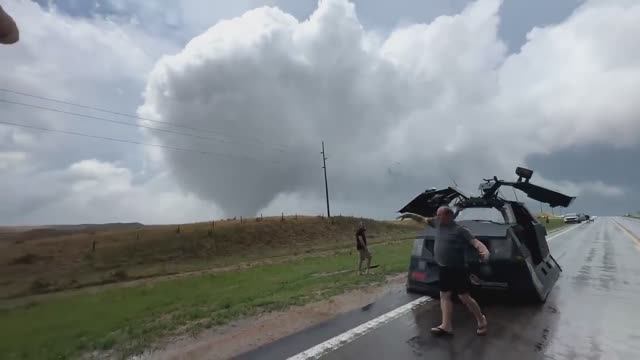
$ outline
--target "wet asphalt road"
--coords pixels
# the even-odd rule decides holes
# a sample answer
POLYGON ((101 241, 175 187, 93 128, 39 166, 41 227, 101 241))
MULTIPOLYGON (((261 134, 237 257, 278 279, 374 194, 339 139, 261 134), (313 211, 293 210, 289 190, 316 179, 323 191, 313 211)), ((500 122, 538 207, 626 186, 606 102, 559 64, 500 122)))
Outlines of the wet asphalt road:
MULTIPOLYGON (((503 300, 483 299, 481 305, 489 321, 489 334, 485 337, 476 336, 473 318, 462 305, 456 304, 454 312, 454 336, 449 338, 436 338, 429 334, 429 329, 440 322, 440 309, 437 301, 429 302, 330 352, 322 359, 498 359, 640 359, 640 221, 620 218, 598 218, 595 222, 582 224, 550 241, 552 253, 563 268, 561 276, 545 304, 537 305, 513 304, 503 300), (635 240, 629 233, 635 234, 635 240)), ((239 358, 281 359, 286 358, 361 324, 416 297, 397 290, 370 308, 355 311, 258 349, 239 358)))

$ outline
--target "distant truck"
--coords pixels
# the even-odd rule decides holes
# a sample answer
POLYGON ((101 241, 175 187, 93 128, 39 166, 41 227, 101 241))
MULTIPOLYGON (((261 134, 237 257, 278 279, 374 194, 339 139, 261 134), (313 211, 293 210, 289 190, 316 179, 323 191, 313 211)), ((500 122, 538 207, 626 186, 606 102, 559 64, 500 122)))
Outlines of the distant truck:
POLYGON ((590 215, 583 213, 569 213, 565 215, 564 215, 563 219, 565 223, 575 223, 590 222, 594 221, 590 215))
POLYGON ((580 217, 575 213, 568 213, 570 214, 565 214, 563 218, 565 224, 566 223, 580 223, 580 217))

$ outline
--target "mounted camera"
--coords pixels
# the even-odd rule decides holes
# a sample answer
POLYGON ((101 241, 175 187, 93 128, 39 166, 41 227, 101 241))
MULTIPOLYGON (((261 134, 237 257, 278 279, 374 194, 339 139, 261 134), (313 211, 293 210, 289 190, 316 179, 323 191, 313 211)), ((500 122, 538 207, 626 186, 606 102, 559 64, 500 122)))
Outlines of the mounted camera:
POLYGON ((523 177, 527 183, 528 183, 531 178, 533 174, 533 170, 528 169, 521 167, 517 167, 516 170, 516 174, 520 178, 518 178, 517 182, 522 182, 523 177))

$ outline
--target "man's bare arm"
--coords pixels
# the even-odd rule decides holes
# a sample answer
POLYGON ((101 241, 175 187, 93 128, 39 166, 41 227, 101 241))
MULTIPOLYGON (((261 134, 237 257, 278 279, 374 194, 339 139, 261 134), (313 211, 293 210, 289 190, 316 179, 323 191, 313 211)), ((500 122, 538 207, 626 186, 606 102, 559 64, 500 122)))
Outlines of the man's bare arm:
POLYGON ((484 261, 488 260, 490 254, 488 248, 481 242, 476 238, 471 239, 471 245, 477 250, 482 260, 484 261))
POLYGON ((0 43, 7 44, 11 44, 16 43, 19 39, 19 31, 17 26, 15 22, 12 17, 7 14, 0 5, 0 43))
POLYGON ((424 223, 428 225, 432 225, 434 217, 425 217, 417 214, 411 213, 405 213, 397 217, 398 220, 411 219, 415 221, 420 223, 424 223))

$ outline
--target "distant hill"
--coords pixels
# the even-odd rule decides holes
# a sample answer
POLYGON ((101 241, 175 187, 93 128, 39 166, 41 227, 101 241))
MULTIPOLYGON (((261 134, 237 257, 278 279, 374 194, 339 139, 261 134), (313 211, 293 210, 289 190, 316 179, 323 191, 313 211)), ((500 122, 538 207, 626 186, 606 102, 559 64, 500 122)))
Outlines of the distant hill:
POLYGON ((59 225, 23 226, 18 226, 12 227, 8 226, 0 227, 0 241, 4 241, 8 240, 20 242, 35 239, 57 237, 78 234, 86 234, 98 232, 129 230, 136 230, 144 228, 144 224, 137 223, 117 223, 95 224, 59 225))
POLYGON ((56 225, 42 226, 45 228, 63 231, 65 230, 80 231, 78 230, 93 231, 100 231, 123 230, 133 230, 143 228, 145 224, 134 222, 136 223, 116 223, 94 224, 63 225, 56 225))
POLYGON ((0 232, 21 232, 40 229, 63 230, 108 230, 131 229, 136 229, 144 227, 144 224, 136 222, 131 223, 115 223, 93 224, 73 224, 51 225, 23 226, 0 226, 0 232))

